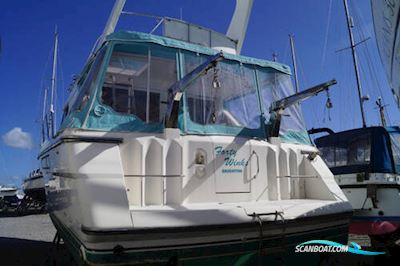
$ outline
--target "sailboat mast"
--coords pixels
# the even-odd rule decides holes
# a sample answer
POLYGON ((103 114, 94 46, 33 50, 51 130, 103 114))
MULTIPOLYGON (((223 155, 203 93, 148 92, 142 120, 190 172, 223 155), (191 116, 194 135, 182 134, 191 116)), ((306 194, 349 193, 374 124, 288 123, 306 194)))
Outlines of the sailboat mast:
POLYGON ((48 125, 46 119, 46 112, 47 94, 47 88, 45 88, 44 91, 43 105, 42 114, 42 141, 43 143, 46 139, 46 130, 48 127, 48 125))
POLYGON ((56 124, 56 117, 55 104, 56 84, 57 61, 58 40, 58 35, 57 28, 56 26, 55 33, 55 40, 54 44, 53 63, 52 72, 51 87, 50 108, 50 118, 51 136, 54 137, 56 130, 55 126, 56 124))
POLYGON ((290 43, 291 47, 292 61, 294 73, 295 85, 295 90, 297 94, 299 91, 298 77, 297 72, 296 58, 294 44, 294 36, 291 34, 289 34, 290 43))
POLYGON ((364 100, 362 94, 362 90, 360 76, 358 66, 357 54, 356 53, 355 44, 352 30, 353 26, 352 19, 349 14, 348 3, 347 5, 347 0, 343 0, 345 11, 347 24, 349 35, 351 47, 353 61, 356 78, 359 101, 363 127, 366 127, 366 121, 365 117, 364 106, 363 107, 364 100))
POLYGON ((379 110, 380 115, 381 123, 383 127, 386 127, 386 121, 384 111, 385 105, 383 105, 382 100, 382 99, 380 96, 376 102, 376 104, 379 110))

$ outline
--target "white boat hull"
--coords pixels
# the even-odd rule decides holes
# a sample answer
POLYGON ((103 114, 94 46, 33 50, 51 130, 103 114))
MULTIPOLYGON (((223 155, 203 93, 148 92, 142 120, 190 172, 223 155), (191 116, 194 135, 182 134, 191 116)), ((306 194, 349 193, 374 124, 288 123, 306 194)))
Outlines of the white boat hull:
MULTIPOLYGON (((321 158, 310 159, 309 154, 316 151, 315 147, 280 143, 274 145, 265 141, 245 139, 226 136, 180 136, 178 130, 166 130, 165 134, 147 136, 137 133, 111 133, 76 130, 65 130, 58 142, 43 149, 40 157, 46 167, 42 171, 48 183, 47 194, 51 216, 58 230, 81 246, 80 256, 86 256, 90 250, 111 252, 120 246, 125 250, 146 248, 150 249, 186 247, 194 245, 223 245, 220 243, 254 242, 288 234, 307 236, 306 231, 315 232, 340 227, 337 237, 347 237, 347 228, 351 212, 351 206, 336 183, 331 173, 321 158), (229 153, 233 162, 223 156, 229 153), (335 215, 337 219, 324 219, 335 215)), ((85 263, 90 263, 90 257, 85 263)))
POLYGON ((398 205, 400 201, 400 176, 393 174, 370 174, 370 180, 361 182, 357 182, 357 174, 337 175, 336 177, 338 183, 354 209, 354 214, 350 228, 350 233, 356 234, 383 235, 392 233, 400 229, 400 209, 398 205))

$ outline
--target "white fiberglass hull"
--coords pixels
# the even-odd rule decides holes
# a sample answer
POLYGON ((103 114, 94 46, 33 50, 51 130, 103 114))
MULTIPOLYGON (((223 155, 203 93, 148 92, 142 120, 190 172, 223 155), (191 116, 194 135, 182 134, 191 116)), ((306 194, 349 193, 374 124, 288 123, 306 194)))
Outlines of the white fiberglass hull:
MULTIPOLYGON (((112 133, 66 130, 55 143, 43 148, 40 157, 46 167, 42 171, 48 183, 47 191, 50 213, 57 228, 72 246, 80 245, 80 254, 89 265, 95 261, 90 251, 103 251, 107 254, 134 249, 158 249, 162 247, 173 250, 194 245, 216 245, 223 248, 229 243, 253 244, 287 234, 293 237, 293 243, 318 232, 318 237, 330 237, 345 240, 352 207, 335 182, 332 174, 319 156, 312 158, 309 154, 316 151, 315 147, 280 143, 273 145, 266 141, 236 138, 227 136, 180 136, 178 130, 168 130, 163 134, 152 136, 136 133, 112 133)), ((133 263, 127 258, 126 263, 133 263)))
POLYGON ((0 188, 0 198, 6 197, 10 197, 18 195, 17 194, 17 190, 14 188, 8 188, 2 187, 4 188, 0 188))
POLYGON ((392 174, 370 174, 370 180, 361 182, 357 182, 357 174, 348 174, 336 176, 338 182, 344 193, 353 207, 354 213, 350 227, 350 233, 356 234, 383 235, 392 233, 400 229, 400 210, 399 206, 400 198, 400 176, 392 174))

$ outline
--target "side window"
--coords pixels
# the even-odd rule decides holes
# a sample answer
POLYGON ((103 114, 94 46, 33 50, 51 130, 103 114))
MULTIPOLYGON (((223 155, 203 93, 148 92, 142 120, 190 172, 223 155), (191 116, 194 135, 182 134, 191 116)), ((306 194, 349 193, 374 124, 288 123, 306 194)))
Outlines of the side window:
POLYGON ((118 113, 135 115, 143 121, 150 123, 156 123, 161 122, 167 107, 168 88, 177 81, 176 62, 176 51, 172 49, 159 46, 133 45, 121 44, 115 46, 110 62, 108 66, 105 81, 103 85, 101 100, 103 104, 109 106, 118 113))
POLYGON ((50 169, 50 165, 49 156, 45 156, 47 157, 43 157, 41 160, 41 168, 44 169, 50 169))
POLYGON ((327 146, 325 147, 320 147, 319 149, 321 153, 321 155, 325 161, 328 167, 334 167, 335 165, 335 147, 333 146, 327 146))
POLYGON ((75 100, 72 106, 71 110, 78 111, 82 110, 88 102, 90 94, 94 87, 99 73, 100 68, 104 58, 105 53, 105 49, 104 49, 100 51, 95 60, 86 76, 86 78, 82 77, 83 81, 78 83, 78 87, 80 83, 82 85, 78 88, 78 92, 75 100))
POLYGON ((371 146, 370 139, 371 139, 370 134, 366 134, 359 137, 355 138, 349 142, 348 149, 348 164, 351 165, 368 164, 370 161, 371 146))

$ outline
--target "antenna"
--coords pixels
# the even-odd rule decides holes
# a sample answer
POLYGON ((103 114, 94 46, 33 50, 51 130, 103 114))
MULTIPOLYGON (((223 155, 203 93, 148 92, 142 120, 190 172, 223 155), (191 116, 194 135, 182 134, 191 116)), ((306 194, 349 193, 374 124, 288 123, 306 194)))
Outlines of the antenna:
POLYGON ((380 115, 381 123, 383 127, 386 127, 386 121, 384 112, 384 108, 388 105, 383 105, 382 100, 382 99, 383 98, 379 97, 376 102, 375 102, 379 110, 380 115))
POLYGON ((243 43, 245 37, 253 3, 253 0, 236 0, 236 7, 227 32, 226 35, 233 40, 237 41, 236 50, 236 54, 240 54, 243 43))
POLYGON ((57 26, 55 26, 55 33, 53 61, 52 75, 51 82, 51 86, 50 107, 50 131, 51 137, 55 137, 56 127, 56 117, 55 104, 56 84, 57 61, 58 40, 58 37, 57 26))
POLYGON ((297 72, 296 58, 294 44, 294 35, 290 34, 289 33, 290 45, 291 45, 292 61, 294 73, 295 85, 295 92, 298 93, 299 91, 298 77, 297 72))
POLYGON ((362 90, 360 76, 358 66, 358 62, 356 52, 354 39, 352 31, 353 26, 354 27, 353 23, 353 19, 350 17, 349 12, 347 1, 348 0, 343 0, 345 11, 348 30, 352 54, 354 67, 356 78, 358 95, 359 99, 360 108, 362 119, 362 124, 365 129, 366 125, 366 122, 364 108, 363 103, 364 105, 364 101, 368 100, 368 97, 366 97, 362 96, 362 90))
POLYGON ((272 60, 273 62, 277 62, 277 58, 278 54, 275 52, 273 52, 272 55, 272 60))

